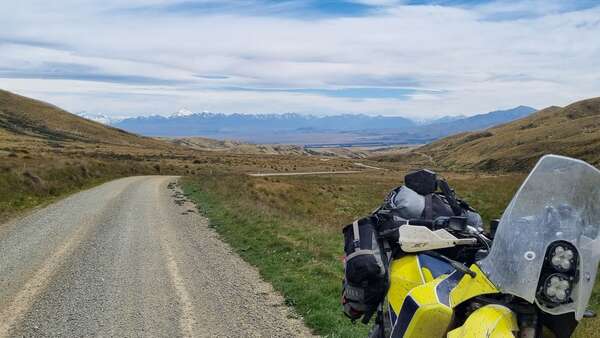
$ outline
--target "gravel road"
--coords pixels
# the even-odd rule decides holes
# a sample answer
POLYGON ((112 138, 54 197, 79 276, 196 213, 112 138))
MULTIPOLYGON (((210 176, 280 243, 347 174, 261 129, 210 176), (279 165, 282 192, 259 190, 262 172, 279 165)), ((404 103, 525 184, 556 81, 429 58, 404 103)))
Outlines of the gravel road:
POLYGON ((283 303, 282 297, 273 291, 271 286, 261 280, 256 270, 233 253, 207 225, 207 220, 196 213, 194 205, 186 201, 174 185, 177 177, 149 176, 119 179, 74 195, 22 218, 0 226, 0 337, 208 337, 311 337, 310 331, 283 303))

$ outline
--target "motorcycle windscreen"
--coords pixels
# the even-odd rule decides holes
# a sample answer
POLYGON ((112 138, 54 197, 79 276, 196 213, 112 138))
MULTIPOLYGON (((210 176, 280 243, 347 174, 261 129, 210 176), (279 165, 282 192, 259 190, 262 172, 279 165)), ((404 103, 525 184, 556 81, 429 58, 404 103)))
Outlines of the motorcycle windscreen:
POLYGON ((548 155, 541 159, 525 181, 503 214, 489 255, 478 263, 487 276, 503 293, 512 294, 534 303, 546 252, 550 244, 556 241, 568 241, 576 247, 580 256, 578 269, 579 279, 571 293, 571 302, 551 308, 538 304, 545 311, 552 314, 575 312, 576 318, 581 319, 589 300, 595 280, 600 256, 600 240, 598 236, 600 225, 600 171, 585 162, 560 156, 548 155))

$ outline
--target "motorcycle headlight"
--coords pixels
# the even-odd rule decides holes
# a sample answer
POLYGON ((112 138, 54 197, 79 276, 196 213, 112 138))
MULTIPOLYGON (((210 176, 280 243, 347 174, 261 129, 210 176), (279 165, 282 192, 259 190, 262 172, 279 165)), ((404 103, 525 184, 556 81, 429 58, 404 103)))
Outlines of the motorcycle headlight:
POLYGON ((572 283, 569 277, 565 275, 560 273, 549 275, 546 279, 542 290, 545 297, 546 298, 554 303, 560 304, 565 303, 569 301, 572 289, 572 283))
POLYGON ((560 242, 553 245, 550 249, 549 255, 548 259, 551 266, 556 270, 562 272, 566 272, 570 271, 575 268, 577 261, 577 252, 575 248, 569 243, 565 242, 560 242))

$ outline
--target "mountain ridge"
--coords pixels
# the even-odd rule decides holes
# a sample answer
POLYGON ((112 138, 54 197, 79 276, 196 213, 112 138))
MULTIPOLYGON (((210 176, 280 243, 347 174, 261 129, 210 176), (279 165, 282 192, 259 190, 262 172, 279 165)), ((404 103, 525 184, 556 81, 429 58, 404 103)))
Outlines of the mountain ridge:
POLYGON ((443 117, 424 124, 401 116, 373 116, 362 114, 343 114, 327 116, 305 115, 295 113, 275 114, 231 114, 204 112, 194 113, 188 111, 184 114, 175 113, 169 116, 156 115, 129 118, 113 123, 116 127, 139 134, 157 137, 207 137, 219 139, 232 139, 255 143, 285 143, 288 139, 300 144, 315 143, 316 137, 322 143, 328 139, 327 134, 331 135, 331 143, 368 143, 373 141, 383 143, 424 143, 457 132, 482 129, 495 125, 512 121, 532 113, 536 109, 526 106, 520 106, 510 109, 502 110, 466 117, 451 118, 443 117))

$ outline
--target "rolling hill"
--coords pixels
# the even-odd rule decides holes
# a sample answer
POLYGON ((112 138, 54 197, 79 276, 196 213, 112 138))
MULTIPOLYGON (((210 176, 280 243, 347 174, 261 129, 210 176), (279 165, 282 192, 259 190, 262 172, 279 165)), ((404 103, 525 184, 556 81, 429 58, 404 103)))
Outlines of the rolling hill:
POLYGON ((77 116, 50 104, 8 92, 0 89, 0 137, 4 139, 9 138, 13 141, 26 140, 38 141, 42 140, 57 143, 68 143, 99 144, 162 149, 171 148, 171 144, 150 138, 140 136, 77 116))
POLYGON ((539 111, 525 118, 482 131, 464 133, 448 137, 419 148, 408 154, 393 158, 392 160, 408 159, 409 157, 425 159, 426 162, 450 169, 475 169, 493 171, 522 171, 530 169, 542 155, 552 153, 583 159, 597 166, 600 165, 600 98, 593 98, 573 103, 565 107, 553 106, 539 111))
POLYGON ((236 141, 222 140, 224 141, 207 138, 199 137, 191 137, 187 138, 178 138, 172 139, 164 138, 164 140, 178 145, 196 150, 227 153, 232 154, 254 154, 258 155, 262 154, 273 155, 308 155, 303 148, 304 147, 293 145, 267 145, 253 144, 236 141))

